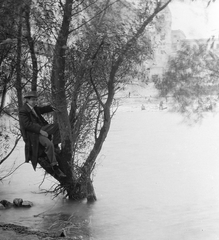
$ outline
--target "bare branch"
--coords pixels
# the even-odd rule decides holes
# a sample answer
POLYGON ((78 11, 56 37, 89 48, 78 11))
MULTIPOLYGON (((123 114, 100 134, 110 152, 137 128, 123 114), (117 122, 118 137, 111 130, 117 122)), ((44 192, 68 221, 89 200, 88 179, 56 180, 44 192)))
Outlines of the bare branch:
POLYGON ((0 165, 9 157, 14 150, 18 143, 21 137, 21 134, 15 141, 14 145, 10 152, 0 161, 0 165))
POLYGON ((73 29, 68 32, 71 33, 72 33, 72 32, 77 30, 81 28, 83 26, 90 22, 95 18, 102 13, 110 6, 111 6, 117 2, 121 1, 119 0, 115 0, 114 2, 108 5, 100 11, 94 16, 88 20, 83 22, 83 23, 76 28, 73 29))
MULTIPOLYGON (((92 68, 91 66, 90 73, 90 80, 92 85, 97 97, 99 102, 104 109, 104 104, 101 99, 100 95, 96 87, 92 77, 92 68)), ((104 37, 101 42, 98 48, 94 54, 92 58, 91 56, 92 64, 93 65, 95 59, 100 49, 104 43, 104 41, 105 37, 104 37)))
POLYGON ((26 163, 24 162, 22 163, 18 166, 12 171, 10 172, 6 175, 1 178, 0 177, 0 181, 1 181, 11 175, 20 167, 24 164, 26 163))

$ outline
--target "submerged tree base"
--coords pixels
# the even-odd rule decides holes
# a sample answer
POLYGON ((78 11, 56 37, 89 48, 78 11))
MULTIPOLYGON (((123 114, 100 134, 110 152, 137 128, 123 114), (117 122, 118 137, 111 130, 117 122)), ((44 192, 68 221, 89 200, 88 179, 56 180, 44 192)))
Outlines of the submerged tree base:
POLYGON ((60 184, 56 185, 58 186, 53 190, 55 196, 57 196, 62 193, 66 193, 66 197, 72 200, 78 201, 81 200, 86 199, 90 203, 95 202, 97 199, 94 189, 92 181, 90 177, 86 177, 83 181, 81 181, 67 177, 61 177, 54 171, 49 162, 46 156, 38 158, 38 162, 43 169, 49 174, 57 180, 60 184))
POLYGON ((92 184, 91 179, 87 184, 87 201, 90 203, 95 202, 97 200, 93 185, 93 182, 92 184))

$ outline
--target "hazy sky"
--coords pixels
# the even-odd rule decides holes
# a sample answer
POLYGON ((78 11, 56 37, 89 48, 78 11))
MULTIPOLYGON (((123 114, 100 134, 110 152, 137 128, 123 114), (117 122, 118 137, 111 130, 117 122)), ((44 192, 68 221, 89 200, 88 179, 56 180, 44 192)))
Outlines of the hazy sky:
POLYGON ((183 1, 177 0, 173 0, 169 6, 172 16, 172 29, 178 29, 182 30, 185 34, 187 38, 207 38, 213 35, 219 37, 219 2, 218 0, 214 3, 207 7, 206 2, 199 0, 192 2, 188 0, 183 1))

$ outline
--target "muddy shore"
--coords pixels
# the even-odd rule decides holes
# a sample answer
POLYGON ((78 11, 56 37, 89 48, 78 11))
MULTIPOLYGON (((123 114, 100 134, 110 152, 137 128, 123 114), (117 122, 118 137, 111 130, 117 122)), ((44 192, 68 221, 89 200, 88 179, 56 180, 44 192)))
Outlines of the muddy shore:
POLYGON ((76 232, 75 236, 67 236, 66 233, 61 230, 60 230, 56 232, 52 232, 40 231, 32 230, 24 226, 21 226, 13 224, 8 224, 0 223, 0 239, 3 240, 51 240, 55 239, 78 240, 87 239, 86 236, 78 235, 76 232))

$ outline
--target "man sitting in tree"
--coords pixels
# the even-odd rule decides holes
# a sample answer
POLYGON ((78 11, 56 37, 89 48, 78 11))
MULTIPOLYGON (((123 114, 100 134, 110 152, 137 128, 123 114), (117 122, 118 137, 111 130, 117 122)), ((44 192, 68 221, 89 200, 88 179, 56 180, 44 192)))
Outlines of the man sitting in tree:
POLYGON ((55 153, 55 147, 57 148, 60 142, 60 134, 57 122, 54 124, 48 124, 48 122, 43 118, 41 114, 47 113, 51 112, 55 110, 55 108, 49 105, 48 106, 40 107, 37 106, 37 94, 34 90, 30 92, 26 93, 24 97, 25 101, 24 105, 19 112, 20 120, 21 131, 25 144, 25 161, 28 162, 31 160, 34 170, 36 169, 37 163, 38 158, 40 154, 40 150, 43 149, 46 154, 51 166, 56 174, 60 177, 66 177, 66 175, 59 169, 58 164, 55 153), (51 139, 51 135, 52 137, 52 142, 51 139))

